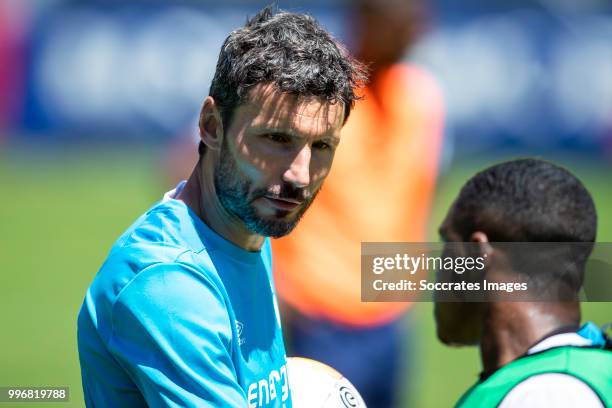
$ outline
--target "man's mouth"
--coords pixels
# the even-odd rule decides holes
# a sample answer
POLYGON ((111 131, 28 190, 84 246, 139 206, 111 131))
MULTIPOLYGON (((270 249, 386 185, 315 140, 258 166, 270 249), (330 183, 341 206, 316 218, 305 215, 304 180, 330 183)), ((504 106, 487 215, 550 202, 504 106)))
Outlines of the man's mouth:
POLYGON ((274 207, 281 210, 287 211, 291 211, 301 206, 303 201, 296 199, 288 198, 284 198, 273 196, 266 195, 268 196, 264 196, 264 199, 274 207))

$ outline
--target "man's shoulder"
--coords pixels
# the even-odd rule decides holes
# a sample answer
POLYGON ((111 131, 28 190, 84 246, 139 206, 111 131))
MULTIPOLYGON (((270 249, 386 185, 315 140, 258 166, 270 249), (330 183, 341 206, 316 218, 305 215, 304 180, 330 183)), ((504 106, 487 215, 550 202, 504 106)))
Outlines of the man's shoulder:
MULTIPOLYGON (((132 244, 112 254, 102 266, 88 290, 82 312, 86 312, 98 332, 107 341, 117 323, 117 316, 142 313, 145 309, 158 312, 150 316, 168 315, 179 306, 183 314, 189 310, 186 306, 190 304, 195 308, 198 304, 208 308, 212 303, 221 306, 226 304, 226 290, 212 262, 205 252, 196 253, 188 249, 179 247, 167 247, 162 251, 151 251, 144 245, 132 244)), ((225 311, 222 318, 227 319, 225 311)), ((217 306, 214 310, 223 310, 217 306)))
POLYGON ((184 262, 188 263, 192 261, 197 264, 193 259, 198 254, 205 253, 202 243, 193 238, 197 234, 186 211, 176 200, 157 203, 131 225, 114 244, 99 273, 112 269, 115 276, 118 270, 127 269, 134 274, 154 264, 175 262, 180 259, 184 262))
POLYGON ((530 377, 517 385, 506 395, 499 406, 501 408, 507 408, 520 407, 524 408, 535 407, 581 407, 598 408, 604 406, 595 391, 591 388, 586 383, 575 377, 564 373, 546 373, 530 377))
MULTIPOLYGON (((554 403, 560 395, 564 401, 580 400, 589 401, 610 395, 611 388, 610 377, 612 373, 610 361, 612 353, 597 344, 581 345, 582 341, 573 339, 580 337, 575 333, 566 333, 549 337, 548 343, 552 347, 542 350, 535 346, 529 350, 540 350, 521 357, 504 366, 466 392, 456 407, 487 406, 499 406, 505 400, 505 407, 522 406, 567 406, 554 403), (525 405, 525 398, 537 403, 529 405, 525 405), (545 398, 551 403, 542 403, 545 398), (560 383, 566 386, 559 387, 560 383), (550 398, 554 393, 554 399, 550 398)), ((588 404, 583 406, 601 406, 588 404)))
POLYGON ((115 243, 92 283, 87 294, 90 304, 101 312, 95 314, 103 321, 110 311, 121 293, 137 279, 141 285, 147 281, 155 279, 182 276, 195 282, 203 281, 211 287, 219 287, 222 283, 206 249, 199 239, 186 211, 179 203, 162 202, 155 205, 135 221, 115 243))
POLYGON ((142 232, 147 229, 146 225, 136 230, 123 244, 113 249, 99 271, 93 283, 92 288, 98 284, 102 285, 104 290, 112 291, 111 296, 118 296, 120 292, 136 278, 144 279, 155 275, 151 272, 173 270, 178 273, 201 276, 214 281, 218 281, 218 275, 215 267, 207 251, 203 248, 197 251, 193 248, 177 240, 165 240, 168 236, 162 233, 154 237, 155 232, 151 231, 142 232), (140 276, 146 271, 146 276, 140 276), (147 235, 147 239, 142 238, 147 235))
POLYGON ((113 250, 126 248, 128 249, 142 247, 147 248, 151 251, 155 251, 161 248, 184 248, 194 252, 200 252, 205 248, 198 236, 197 229, 194 225, 194 219, 185 204, 177 200, 165 200, 155 204, 134 222, 121 236, 114 245, 113 250))

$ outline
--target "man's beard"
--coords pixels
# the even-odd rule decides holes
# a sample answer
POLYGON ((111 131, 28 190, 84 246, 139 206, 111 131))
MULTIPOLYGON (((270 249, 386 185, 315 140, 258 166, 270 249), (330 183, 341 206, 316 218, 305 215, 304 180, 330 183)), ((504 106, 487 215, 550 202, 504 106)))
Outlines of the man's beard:
POLYGON ((217 195, 221 204, 227 212, 239 218, 249 230, 259 235, 277 238, 284 236, 291 232, 297 224, 314 199, 318 191, 309 196, 307 191, 303 189, 298 189, 287 183, 281 184, 281 191, 277 194, 273 193, 271 189, 260 189, 252 191, 252 181, 241 173, 224 140, 221 148, 219 161, 215 164, 214 182, 217 195), (256 199, 266 196, 291 199, 302 201, 301 207, 295 215, 287 217, 287 211, 277 210, 275 216, 265 217, 258 215, 253 203, 256 199))

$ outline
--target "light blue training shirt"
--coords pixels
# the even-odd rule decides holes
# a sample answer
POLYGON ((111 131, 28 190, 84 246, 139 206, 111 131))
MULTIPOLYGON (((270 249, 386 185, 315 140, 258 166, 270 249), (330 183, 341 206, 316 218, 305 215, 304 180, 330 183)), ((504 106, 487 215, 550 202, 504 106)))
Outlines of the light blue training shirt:
POLYGON ((87 292, 78 317, 78 346, 85 400, 87 407, 291 407, 285 352, 272 276, 271 250, 268 238, 260 252, 250 252, 236 246, 215 233, 181 201, 172 198, 183 186, 184 182, 135 222, 117 241, 87 292))

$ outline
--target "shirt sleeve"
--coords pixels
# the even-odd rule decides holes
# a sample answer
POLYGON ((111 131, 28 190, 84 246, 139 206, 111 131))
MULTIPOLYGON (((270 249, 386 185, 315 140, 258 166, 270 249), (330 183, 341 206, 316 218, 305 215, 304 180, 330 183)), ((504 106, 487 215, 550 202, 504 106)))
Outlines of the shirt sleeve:
POLYGON ((165 263, 152 266, 142 271, 121 291, 112 308, 113 331, 109 343, 110 351, 136 384, 150 407, 236 407, 247 406, 245 394, 239 384, 231 355, 231 344, 232 332, 228 309, 220 290, 211 279, 188 265, 180 263, 165 263))
POLYGON ((570 375, 557 373, 548 373, 531 377, 515 386, 505 397, 499 407, 504 408, 545 408, 549 407, 560 408, 604 408, 604 406, 595 392, 586 384, 582 381, 570 375))

